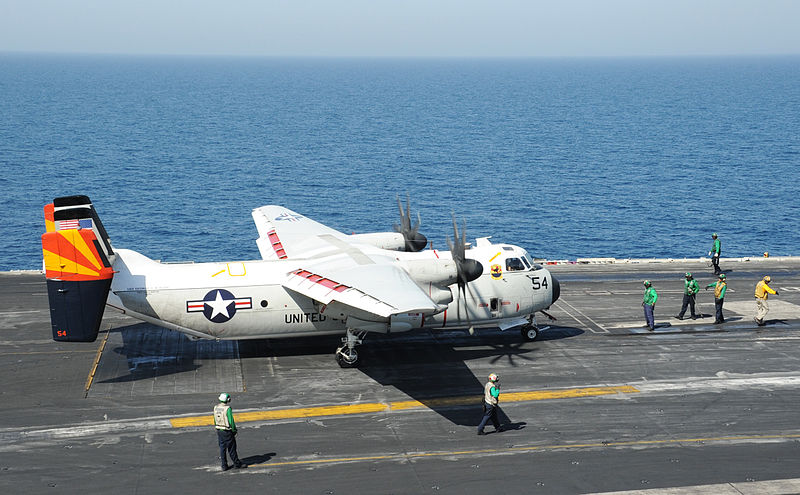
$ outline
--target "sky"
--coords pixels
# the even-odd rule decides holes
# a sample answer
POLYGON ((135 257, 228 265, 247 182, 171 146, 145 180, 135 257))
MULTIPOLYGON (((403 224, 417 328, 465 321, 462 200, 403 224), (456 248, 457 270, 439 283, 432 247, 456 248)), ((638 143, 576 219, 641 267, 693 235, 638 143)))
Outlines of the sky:
POLYGON ((758 55, 800 54, 800 0, 548 0, 215 0, 0 0, 0 52, 112 53, 117 54, 354 57, 546 57, 758 55))

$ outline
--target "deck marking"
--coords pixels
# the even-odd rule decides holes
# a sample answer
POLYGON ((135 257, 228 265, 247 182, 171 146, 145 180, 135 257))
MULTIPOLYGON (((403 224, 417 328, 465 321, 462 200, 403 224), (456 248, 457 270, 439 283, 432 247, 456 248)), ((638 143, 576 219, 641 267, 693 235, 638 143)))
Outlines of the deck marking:
POLYGON ((646 446, 666 446, 680 444, 695 444, 704 445, 731 442, 747 442, 777 440, 792 440, 800 438, 800 434, 779 434, 777 435, 749 435, 697 438, 688 438, 657 440, 643 440, 573 444, 532 445, 505 448, 431 452, 406 452, 367 456, 287 461, 250 464, 249 467, 275 467, 320 464, 333 464, 364 461, 387 460, 406 460, 452 456, 456 455, 467 456, 494 454, 523 453, 528 452, 579 449, 604 448, 632 448, 646 446))
MULTIPOLYGON (((591 318, 586 315, 562 298, 558 301, 562 302, 571 308, 576 312, 600 329, 602 330, 602 333, 610 333, 608 329, 607 329, 602 325, 596 322, 591 318)), ((601 333, 591 329, 588 324, 586 329, 588 329, 594 333, 601 333)), ((574 316, 570 315, 571 316, 577 320, 574 316)))
POLYGON ((754 494, 763 495, 784 495, 790 493, 800 493, 800 478, 784 479, 757 481, 733 482, 714 484, 673 487, 651 489, 594 493, 588 495, 703 495, 707 494, 730 495, 754 494))
MULTIPOLYGON (((235 413, 234 418, 237 423, 309 417, 350 415, 367 413, 401 411, 439 407, 473 405, 480 403, 480 395, 445 397, 421 401, 413 400, 384 403, 370 403, 311 407, 273 410, 269 411, 252 411, 235 413)), ((502 393, 502 402, 506 403, 610 395, 622 393, 639 393, 638 389, 629 385, 622 386, 592 387, 502 393)), ((171 418, 170 422, 174 428, 208 426, 213 424, 213 416, 200 416, 171 418)))
POLYGON ((88 397, 89 390, 91 386, 99 364, 103 351, 105 347, 110 334, 110 329, 106 331, 106 335, 97 351, 95 360, 86 381, 84 398, 88 397))

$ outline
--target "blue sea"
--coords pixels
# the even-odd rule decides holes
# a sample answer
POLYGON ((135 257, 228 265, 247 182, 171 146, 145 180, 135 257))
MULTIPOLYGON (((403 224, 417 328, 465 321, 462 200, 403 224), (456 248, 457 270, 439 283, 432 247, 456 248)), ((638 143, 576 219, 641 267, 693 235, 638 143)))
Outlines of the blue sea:
POLYGON ((114 243, 164 261, 258 259, 251 209, 266 204, 280 204, 344 232, 388 231, 398 220, 396 197, 410 197, 413 215, 421 215, 423 233, 440 249, 452 231, 452 214, 466 224, 468 238, 484 236, 526 247, 534 257, 554 259, 585 257, 699 257, 709 252, 712 231, 722 238, 723 256, 800 255, 800 57, 730 58, 487 59, 324 59, 158 57, 0 54, 0 198, 4 218, 0 270, 41 269, 42 207, 59 195, 87 194, 92 199, 114 243))

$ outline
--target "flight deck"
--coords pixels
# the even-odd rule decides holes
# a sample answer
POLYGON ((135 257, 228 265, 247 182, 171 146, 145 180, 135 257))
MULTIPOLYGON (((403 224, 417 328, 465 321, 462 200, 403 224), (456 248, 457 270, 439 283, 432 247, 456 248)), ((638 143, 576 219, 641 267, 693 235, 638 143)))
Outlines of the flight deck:
POLYGON ((89 344, 52 341, 44 275, 30 272, 0 274, 0 361, 4 378, 0 393, 0 487, 33 493, 145 493, 230 491, 311 494, 364 493, 591 493, 624 492, 659 494, 668 488, 685 487, 680 493, 800 493, 800 258, 722 259, 729 286, 724 305, 725 324, 714 324, 713 290, 701 290, 716 278, 705 260, 589 260, 545 265, 561 283, 561 298, 537 322, 544 329, 537 340, 527 343, 517 330, 479 329, 474 335, 458 330, 426 330, 386 336, 369 334, 360 348, 360 368, 341 369, 331 355, 341 340, 337 336, 235 341, 191 340, 182 334, 143 323, 107 307, 98 340, 89 344), (230 392, 239 430, 238 450, 248 469, 220 473, 216 437, 209 421, 218 393, 230 392), (503 432, 476 436, 483 385, 489 372, 500 374, 503 432), (697 319, 678 320, 685 271, 693 272, 701 287, 697 319), (768 273, 780 295, 770 296, 766 327, 755 326, 755 282, 768 273), (646 328, 641 305, 644 279, 650 279, 658 293, 653 333, 646 328))

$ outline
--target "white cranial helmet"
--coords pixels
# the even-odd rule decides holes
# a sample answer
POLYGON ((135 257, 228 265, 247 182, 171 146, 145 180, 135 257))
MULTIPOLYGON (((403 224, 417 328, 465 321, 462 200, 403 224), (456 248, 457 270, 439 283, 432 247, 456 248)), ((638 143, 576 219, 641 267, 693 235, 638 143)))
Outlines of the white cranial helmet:
POLYGON ((230 401, 231 399, 229 394, 227 393, 221 393, 218 398, 220 402, 225 403, 231 402, 230 401))

